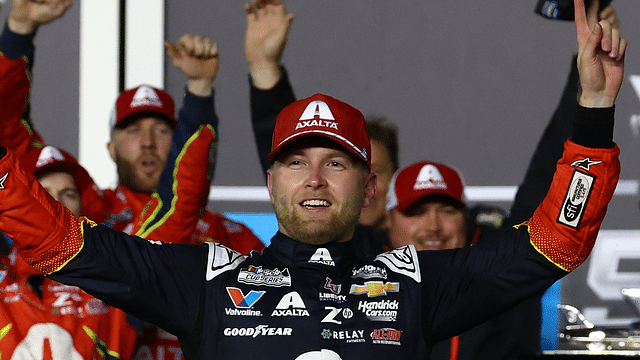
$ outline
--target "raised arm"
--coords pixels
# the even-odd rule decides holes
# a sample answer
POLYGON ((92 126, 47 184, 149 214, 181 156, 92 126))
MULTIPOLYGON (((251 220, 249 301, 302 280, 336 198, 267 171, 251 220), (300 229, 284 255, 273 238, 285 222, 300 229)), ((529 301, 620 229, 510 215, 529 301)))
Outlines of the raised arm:
MULTIPOLYGON (((529 219, 548 191, 555 171, 555 165, 562 156, 564 142, 571 137, 573 130, 573 124, 577 115, 578 107, 577 99, 579 82, 579 76, 575 56, 559 103, 544 131, 542 136, 529 163, 527 171, 523 180, 518 189, 515 200, 511 207, 509 217, 504 221, 504 226, 513 226, 529 219)), ((610 23, 612 27, 620 28, 620 21, 614 8, 610 5, 599 11, 598 2, 594 1, 586 12, 590 27, 595 26, 599 20, 604 20, 610 23), (599 12, 599 16, 593 16, 593 12, 599 12)))
POLYGON ((283 0, 255 0, 251 3, 246 3, 244 7, 247 15, 247 27, 245 37, 245 55, 250 67, 250 71, 253 85, 259 89, 266 90, 273 88, 280 79, 281 75, 281 61, 287 41, 289 31, 295 17, 294 14, 287 13, 285 5, 283 0))
POLYGON ((591 251, 619 176, 620 166, 617 158, 619 150, 613 141, 613 108, 623 77, 626 40, 620 37, 619 31, 606 21, 601 21, 590 30, 583 0, 575 0, 575 19, 579 53, 577 58, 581 92, 578 101, 580 106, 574 127, 572 139, 567 143, 563 157, 559 162, 548 195, 534 213, 528 225, 532 243, 537 250, 558 267, 570 271, 581 264, 591 251))
POLYGON ((281 63, 289 32, 295 15, 287 13, 284 1, 280 0, 256 0, 251 3, 246 3, 244 7, 247 15, 247 28, 245 36, 245 53, 250 69, 250 100, 252 124, 260 161, 264 175, 271 164, 267 157, 271 147, 271 139, 277 116, 282 109, 296 100, 285 70, 281 63))
MULTIPOLYGON (((581 87, 578 101, 581 106, 589 108, 602 108, 613 107, 623 80, 625 51, 627 46, 627 40, 620 37, 619 27, 613 26, 608 20, 601 20, 594 26, 590 27, 583 0, 574 0, 575 12, 575 21, 578 44, 578 55, 577 62, 580 75, 580 83, 581 87)), ((597 16, 596 13, 590 16, 597 16)))
POLYGON ((188 79, 187 86, 188 91, 195 95, 203 97, 211 96, 213 92, 213 85, 219 69, 218 45, 210 39, 199 36, 193 36, 186 34, 179 39, 177 45, 166 41, 165 45, 168 55, 171 59, 174 66, 182 71, 188 79))
POLYGON ((0 142, 5 146, 21 154, 25 153, 31 145, 39 146, 42 142, 42 138, 33 128, 30 117, 30 101, 29 97, 32 84, 32 70, 34 54, 33 40, 39 27, 62 17, 72 4, 71 0, 55 0, 44 2, 29 0, 14 0, 12 9, 0 39, 0 103, 2 107, 0 114, 0 142))
POLYGON ((215 163, 217 140, 216 128, 219 121, 214 111, 213 86, 219 67, 218 46, 206 37, 183 35, 177 44, 166 43, 167 52, 175 66, 181 70, 188 79, 187 90, 178 118, 178 123, 173 135, 172 145, 166 165, 161 176, 157 192, 153 195, 153 199, 141 217, 143 222, 135 232, 142 237, 174 242, 187 243, 195 230, 198 220, 206 206, 215 163))

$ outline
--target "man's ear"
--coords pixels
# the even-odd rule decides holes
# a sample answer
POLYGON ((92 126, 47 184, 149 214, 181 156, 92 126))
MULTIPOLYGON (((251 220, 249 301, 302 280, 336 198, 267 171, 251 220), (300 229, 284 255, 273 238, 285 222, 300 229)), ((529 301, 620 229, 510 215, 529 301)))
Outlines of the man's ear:
POLYGON ((368 207, 371 205, 373 197, 374 197, 377 185, 377 176, 374 172, 370 172, 367 178, 365 185, 365 194, 363 207, 368 207))
POLYGON ((267 186, 271 200, 273 201, 272 189, 273 187, 272 173, 272 169, 270 168, 271 169, 267 169, 267 186))
POLYGON ((111 158, 115 163, 116 160, 116 153, 115 148, 114 141, 112 138, 107 144, 107 148, 111 158))

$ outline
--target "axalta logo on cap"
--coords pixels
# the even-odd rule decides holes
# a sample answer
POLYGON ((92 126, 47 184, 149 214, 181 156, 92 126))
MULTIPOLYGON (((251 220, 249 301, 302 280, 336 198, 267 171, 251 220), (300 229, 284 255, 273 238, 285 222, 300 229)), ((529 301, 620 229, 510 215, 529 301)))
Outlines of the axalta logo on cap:
POLYGON ((429 189, 447 189, 447 185, 443 177, 437 167, 431 164, 427 164, 421 168, 414 185, 414 190, 429 189))
POLYGON ((338 130, 338 125, 328 105, 324 101, 316 100, 309 103, 303 112, 296 126, 295 130, 311 126, 326 127, 338 130))
POLYGON ((149 106, 162 107, 163 105, 158 95, 152 87, 146 86, 140 86, 134 95, 130 104, 130 107, 133 108, 143 106, 149 106))
POLYGON ((46 165, 55 161, 64 161, 65 157, 58 149, 52 146, 45 146, 40 153, 38 159, 36 163, 36 168, 40 168, 46 165))

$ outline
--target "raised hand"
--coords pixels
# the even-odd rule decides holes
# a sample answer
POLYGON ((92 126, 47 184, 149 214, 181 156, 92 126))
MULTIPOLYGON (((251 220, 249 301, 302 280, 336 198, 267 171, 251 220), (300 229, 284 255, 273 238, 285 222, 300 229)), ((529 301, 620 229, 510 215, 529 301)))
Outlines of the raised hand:
MULTIPOLYGON (((613 24, 610 16, 599 21, 597 19, 598 15, 597 11, 590 10, 588 17, 583 0, 574 0, 575 16, 575 22, 578 44, 578 68, 580 75, 580 81, 581 89, 578 101, 583 107, 609 107, 613 106, 621 86, 624 74, 624 60, 627 43, 626 39, 620 37, 620 32, 617 24, 613 24), (589 27, 590 23, 595 25, 589 27)), ((598 6, 598 1, 594 1, 592 6, 598 6)))
POLYGON ((40 26, 51 22, 63 16, 66 12, 73 4, 73 0, 14 0, 12 10, 7 21, 7 23, 11 31, 21 34, 28 34, 33 32, 40 26))
POLYGON ((199 96, 207 96, 211 95, 213 85, 219 69, 219 61, 218 46, 211 39, 198 36, 193 36, 186 34, 179 39, 177 45, 170 42, 165 42, 165 46, 168 55, 172 61, 173 65, 183 72, 188 79, 187 87, 190 92, 199 96))
POLYGON ((250 65, 250 69, 254 85, 263 89, 267 89, 273 86, 280 79, 280 63, 287 41, 288 34, 295 17, 293 14, 287 13, 285 5, 283 0, 255 0, 251 3, 246 3, 244 7, 247 17, 247 27, 245 37, 245 56, 250 65))

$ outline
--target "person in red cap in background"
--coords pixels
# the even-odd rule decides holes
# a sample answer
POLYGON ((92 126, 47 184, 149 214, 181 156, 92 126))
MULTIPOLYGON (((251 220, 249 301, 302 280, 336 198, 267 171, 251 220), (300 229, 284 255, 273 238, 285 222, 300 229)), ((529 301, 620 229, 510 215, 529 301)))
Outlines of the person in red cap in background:
MULTIPOLYGON (((3 331, 0 340, 0 355, 7 359, 129 359, 133 353, 136 331, 122 310, 110 307, 77 287, 64 285, 41 275, 30 267, 14 248, 10 248, 7 256, 2 256, 2 268, 0 272, 0 327, 3 331)), ((38 181, 53 198, 61 203, 76 216, 80 216, 82 207, 82 193, 90 189, 93 182, 86 170, 78 164, 74 157, 63 150, 48 145, 42 148, 33 148, 19 158, 26 171, 34 174, 38 181)))
POLYGON ((371 149, 363 115, 357 109, 322 93, 290 104, 279 114, 274 131, 267 184, 278 221, 278 232, 262 252, 244 256, 219 244, 188 245, 149 241, 117 231, 83 218, 77 218, 45 194, 33 177, 22 169, 11 151, 0 146, 0 219, 0 230, 14 240, 19 252, 33 268, 55 280, 74 285, 146 321, 152 322, 179 337, 186 359, 279 358, 283 359, 428 358, 435 343, 465 331, 541 292, 584 262, 593 246, 620 174, 619 149, 613 141, 614 104, 623 79, 625 40, 603 22, 590 29, 582 0, 576 0, 576 28, 579 47, 580 106, 573 134, 558 165, 549 192, 531 218, 521 225, 480 238, 474 246, 438 251, 417 251, 413 244, 383 253, 363 253, 356 243, 359 210, 371 204, 377 176, 371 172, 371 149), (610 51, 601 50, 604 43, 612 44, 610 51))
MULTIPOLYGON (((249 228, 222 215, 205 209, 215 161, 216 128, 218 120, 214 110, 212 86, 218 71, 217 46, 208 39, 184 35, 176 45, 166 42, 167 52, 175 65, 188 76, 184 105, 176 120, 174 100, 163 90, 144 85, 122 92, 116 102, 111 121, 111 138, 108 149, 117 166, 120 183, 115 189, 101 190, 92 182, 90 188, 82 192, 82 214, 116 229, 134 233, 141 225, 141 216, 147 204, 157 198, 152 197, 163 170, 176 177, 177 188, 168 190, 176 195, 191 192, 197 198, 190 202, 178 201, 169 209, 181 217, 173 216, 167 224, 161 219, 155 219, 163 227, 154 233, 157 239, 176 242, 197 243, 216 241, 243 253, 262 249, 264 245, 249 228), (187 179, 203 172, 204 182, 198 182, 199 187, 191 187, 187 179), (205 166, 200 166, 204 161, 188 161, 204 157, 205 166)), ((14 0, 12 10, 0 39, 0 102, 4 108, 0 112, 0 142, 20 155, 34 148, 42 148, 45 143, 39 133, 33 129, 29 113, 29 95, 32 84, 30 70, 33 64, 34 52, 33 39, 38 28, 63 16, 73 3, 69 0, 55 0, 44 3, 30 0, 14 0)), ((174 337, 159 329, 144 327, 138 351, 142 353, 153 353, 153 357, 161 357, 161 353, 180 352, 179 345, 174 337)))
MULTIPOLYGON (((131 232, 138 224, 140 213, 157 187, 160 176, 171 153, 172 134, 177 133, 180 143, 176 143, 172 159, 176 159, 180 151, 215 153, 217 118, 213 105, 213 85, 218 69, 217 46, 208 39, 184 35, 177 44, 166 43, 167 51, 175 66, 182 70, 188 78, 183 107, 176 119, 174 102, 170 95, 163 90, 144 85, 122 92, 116 102, 112 116, 112 136, 107 148, 117 165, 120 183, 115 189, 102 191, 95 186, 83 196, 83 214, 99 222, 105 222, 117 229, 131 232), (199 140, 190 143, 191 148, 183 148, 183 144, 196 132, 199 140)), ((4 104, 0 116, 0 135, 3 145, 21 154, 33 147, 42 147, 44 142, 39 133, 34 130, 29 114, 29 94, 32 85, 30 69, 33 64, 34 51, 33 40, 38 28, 63 16, 72 4, 72 0, 55 0, 44 3, 28 0, 15 0, 0 40, 0 103, 4 104)), ((253 249, 261 249, 264 245, 246 226, 232 221, 219 214, 207 211, 201 216, 187 241, 219 241, 246 253, 253 249)), ((173 162, 168 171, 178 168, 178 173, 188 173, 191 169, 180 167, 179 163, 173 162)), ((211 155, 208 176, 212 180, 215 159, 211 155)), ((191 211, 199 214, 201 209, 191 211)), ((197 204, 202 205, 202 198, 197 204)))
POLYGON ((412 244, 419 250, 437 250, 458 248, 468 245, 466 230, 466 203, 464 199, 464 181, 460 172, 452 167, 440 163, 421 161, 404 168, 394 174, 390 182, 386 205, 387 215, 387 226, 389 230, 389 239, 391 248, 396 248, 412 244))

